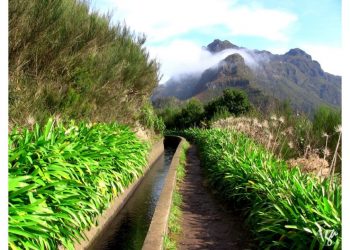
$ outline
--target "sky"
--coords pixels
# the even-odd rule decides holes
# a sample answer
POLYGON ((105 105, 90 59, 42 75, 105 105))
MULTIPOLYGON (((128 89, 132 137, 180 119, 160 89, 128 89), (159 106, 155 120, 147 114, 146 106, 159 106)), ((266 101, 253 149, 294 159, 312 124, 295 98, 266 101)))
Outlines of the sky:
POLYGON ((341 23, 341 0, 335 0, 202 0, 178 0, 174 1, 164 0, 91 0, 91 7, 103 13, 109 11, 113 12, 113 22, 124 22, 135 32, 146 34, 147 40, 146 45, 152 57, 157 59, 161 65, 161 72, 163 76, 161 83, 166 81, 169 77, 180 73, 204 60, 202 46, 206 46, 215 39, 228 40, 233 44, 251 49, 267 50, 277 54, 283 54, 292 48, 300 48, 304 50, 320 63, 322 68, 327 72, 334 74, 341 75, 341 23))

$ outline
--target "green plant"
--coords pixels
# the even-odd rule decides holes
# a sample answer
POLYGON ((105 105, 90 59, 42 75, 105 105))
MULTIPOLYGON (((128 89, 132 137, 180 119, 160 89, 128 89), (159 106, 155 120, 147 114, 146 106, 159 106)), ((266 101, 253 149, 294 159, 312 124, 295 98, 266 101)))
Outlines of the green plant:
POLYGON ((313 136, 316 144, 320 149, 325 147, 326 140, 323 139, 325 133, 328 137, 328 143, 327 147, 329 147, 332 154, 335 150, 338 141, 337 130, 338 126, 341 125, 341 114, 340 110, 335 110, 329 107, 325 106, 321 106, 315 113, 313 119, 312 126, 313 136))
POLYGON ((34 125, 33 130, 14 128, 9 136, 9 165, 8 169, 9 211, 9 249, 57 249, 60 244, 69 249, 73 249, 73 242, 79 241, 84 238, 83 231, 95 224, 95 218, 107 208, 111 200, 122 192, 130 183, 141 175, 147 162, 146 158, 148 150, 148 146, 137 139, 135 135, 127 127, 116 124, 91 124, 81 123, 77 125, 72 121, 67 127, 60 123, 55 124, 54 119, 49 119, 45 126, 34 125))
POLYGON ((218 109, 213 115, 210 119, 210 121, 211 123, 217 121, 221 119, 225 119, 233 115, 228 111, 227 107, 219 107, 218 109))
POLYGON ((340 249, 341 245, 341 182, 339 177, 334 175, 334 182, 327 178, 321 181, 315 177, 303 173, 297 168, 289 169, 284 161, 276 159, 273 155, 244 135, 233 131, 214 129, 207 130, 189 129, 180 133, 196 143, 199 150, 201 161, 209 180, 211 186, 218 190, 222 197, 233 204, 247 209, 247 221, 260 244, 260 248, 269 249, 273 248, 284 249, 340 249))
POLYGON ((305 115, 301 115, 295 118, 294 127, 296 142, 296 146, 301 155, 305 152, 307 147, 313 144, 313 138, 312 123, 305 115))
POLYGON ((164 132, 165 126, 164 122, 162 118, 156 114, 153 108, 150 103, 147 103, 147 104, 143 106, 140 113, 140 117, 139 119, 142 125, 147 128, 155 131, 162 134, 164 132))
POLYGON ((181 111, 181 109, 177 107, 167 107, 159 111, 158 109, 158 112, 159 116, 163 119, 165 126, 168 129, 177 127, 176 126, 176 120, 179 115, 179 114, 181 111))

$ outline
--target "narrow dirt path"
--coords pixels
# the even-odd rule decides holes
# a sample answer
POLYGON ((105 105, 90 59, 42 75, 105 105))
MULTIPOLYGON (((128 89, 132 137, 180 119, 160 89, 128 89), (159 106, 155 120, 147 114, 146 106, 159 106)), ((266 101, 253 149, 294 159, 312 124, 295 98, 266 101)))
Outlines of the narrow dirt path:
POLYGON ((187 152, 186 171, 186 175, 184 181, 181 186, 180 191, 183 196, 183 204, 182 209, 183 213, 181 222, 183 231, 181 236, 178 240, 179 249, 205 249, 232 250, 255 249, 249 233, 243 224, 243 218, 239 215, 225 209, 203 184, 204 179, 202 173, 196 147, 192 145, 187 152))

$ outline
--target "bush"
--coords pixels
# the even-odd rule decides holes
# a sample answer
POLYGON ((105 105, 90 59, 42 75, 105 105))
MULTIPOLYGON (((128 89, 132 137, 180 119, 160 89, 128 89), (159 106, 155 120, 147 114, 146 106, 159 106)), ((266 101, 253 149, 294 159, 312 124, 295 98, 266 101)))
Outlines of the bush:
POLYGON ((201 102, 196 99, 190 99, 187 103, 183 104, 181 108, 170 103, 171 100, 168 101, 166 107, 159 112, 165 123, 167 129, 183 129, 185 128, 202 126, 215 121, 219 119, 228 117, 231 115, 240 115, 251 110, 251 106, 245 93, 241 91, 233 89, 226 89, 221 97, 215 99, 204 106, 201 102))
POLYGON ((210 119, 208 126, 211 126, 212 123, 221 119, 225 119, 229 117, 231 117, 231 113, 228 111, 226 107, 224 107, 215 112, 211 118, 210 119))
POLYGON ((139 107, 143 105, 147 100, 158 81, 158 63, 150 58, 148 53, 143 45, 145 41, 144 36, 135 34, 126 25, 120 24, 112 25, 110 16, 100 14, 96 11, 91 11, 86 1, 70 0, 34 0, 24 2, 20 0, 10 0, 9 5, 9 119, 12 124, 26 124, 28 116, 41 123, 45 123, 50 116, 58 115, 67 120, 71 119, 110 122, 116 121, 132 123, 138 115, 139 107))
MULTIPOLYGON (((314 139, 312 127, 313 125, 311 121, 305 115, 301 115, 297 117, 295 117, 294 124, 295 137, 296 141, 296 146, 298 150, 300 155, 303 155, 305 151, 306 152, 307 148, 314 144, 314 139)), ((321 138, 322 137, 318 138, 321 139, 321 138)))
POLYGON ((151 104, 150 103, 146 103, 141 110, 140 117, 139 119, 141 124, 145 127, 159 133, 163 133, 165 128, 165 125, 163 119, 156 114, 151 104))
POLYGON ((325 106, 321 106, 315 113, 313 119, 312 127, 313 133, 316 143, 319 148, 324 148, 326 139, 320 139, 325 137, 326 134, 329 138, 328 142, 328 146, 334 153, 338 138, 336 130, 341 124, 341 114, 340 110, 335 110, 329 107, 325 106))
POLYGON ((245 113, 249 111, 251 107, 246 93, 240 90, 232 89, 225 89, 222 96, 208 103, 205 107, 205 114, 207 119, 209 120, 217 113, 223 112, 225 110, 232 114, 233 115, 237 116, 245 113))
POLYGON ((211 124, 211 128, 220 128, 227 129, 242 133, 251 138, 257 143, 265 147, 268 151, 272 153, 277 157, 285 159, 295 156, 298 153, 295 149, 295 136, 292 127, 288 127, 283 116, 278 118, 273 114, 270 119, 261 121, 257 118, 253 118, 244 116, 236 117, 231 117, 224 119, 219 120, 211 124))
POLYGON ((167 129, 176 127, 177 118, 179 115, 181 111, 181 109, 177 107, 167 107, 160 111, 158 111, 160 117, 163 119, 165 126, 167 129))
POLYGON ((191 99, 182 109, 180 114, 179 115, 177 123, 177 127, 182 128, 186 128, 190 127, 199 126, 200 122, 203 118, 204 110, 202 103, 196 99, 191 99))

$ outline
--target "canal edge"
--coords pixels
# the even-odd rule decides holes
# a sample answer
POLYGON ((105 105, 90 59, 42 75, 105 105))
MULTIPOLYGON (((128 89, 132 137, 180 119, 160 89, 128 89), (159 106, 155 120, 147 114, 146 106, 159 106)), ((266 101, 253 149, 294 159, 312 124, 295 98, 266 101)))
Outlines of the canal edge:
POLYGON ((166 179, 165 180, 163 188, 155 209, 145 240, 143 245, 142 250, 159 250, 163 249, 163 241, 168 229, 168 222, 172 201, 173 192, 176 184, 176 172, 177 168, 180 163, 180 156, 182 151, 183 145, 186 141, 186 139, 182 137, 178 136, 167 136, 167 138, 171 137, 171 138, 179 141, 175 154, 173 156, 166 179))
MULTIPOLYGON (((87 249, 92 243, 99 235, 114 217, 123 207, 142 181, 152 165, 155 162, 159 159, 164 152, 164 138, 163 138, 153 144, 148 157, 148 165, 144 169, 142 176, 136 180, 126 189, 110 203, 110 205, 101 215, 96 218, 97 226, 92 226, 89 230, 83 231, 87 238, 86 240, 82 240, 74 243, 74 249, 78 250, 82 250, 87 249)), ((58 250, 62 250, 64 249, 61 245, 58 250)))

